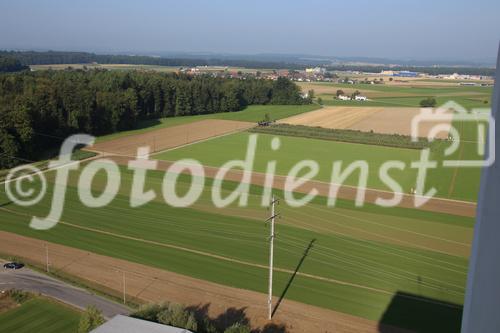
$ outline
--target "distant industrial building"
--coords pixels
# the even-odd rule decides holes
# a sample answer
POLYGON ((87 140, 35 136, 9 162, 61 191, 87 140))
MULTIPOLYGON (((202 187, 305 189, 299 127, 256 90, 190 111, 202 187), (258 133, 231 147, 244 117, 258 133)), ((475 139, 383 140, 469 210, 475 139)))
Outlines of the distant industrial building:
POLYGON ((326 69, 322 67, 316 67, 314 68, 306 68, 306 73, 315 74, 320 74, 322 75, 326 73, 326 69))
POLYGON ((380 74, 382 75, 398 77, 418 77, 419 75, 420 74, 416 72, 406 71, 400 71, 386 70, 382 70, 380 74))
POLYGON ((418 73, 417 72, 405 71, 398 71, 400 72, 395 72, 393 76, 398 77, 417 77, 418 75, 418 73))

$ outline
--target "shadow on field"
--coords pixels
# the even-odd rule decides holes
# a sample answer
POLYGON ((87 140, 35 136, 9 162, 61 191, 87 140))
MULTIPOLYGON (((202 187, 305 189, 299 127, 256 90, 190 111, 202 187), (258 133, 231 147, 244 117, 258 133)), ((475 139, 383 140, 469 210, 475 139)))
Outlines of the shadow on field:
POLYGON ((451 333, 460 332, 461 321, 462 317, 462 306, 455 304, 402 292, 397 292, 393 297, 388 307, 379 322, 379 333, 391 333, 398 332, 397 327, 415 332, 438 333, 451 333))
POLYGON ((228 308, 225 312, 220 314, 214 318, 209 318, 209 311, 210 303, 206 303, 208 304, 187 307, 186 310, 193 312, 198 322, 203 322, 201 321, 207 320, 216 328, 221 331, 223 331, 228 328, 237 323, 248 325, 250 322, 248 318, 245 313, 246 308, 228 308))
POLYGON ((3 207, 11 205, 13 202, 14 201, 8 201, 4 203, 2 203, 0 204, 0 208, 3 207))
POLYGON ((316 240, 317 239, 312 239, 307 247, 304 252, 294 271, 282 293, 272 312, 272 316, 274 316, 277 310, 289 289, 302 265, 304 261, 308 255, 316 240))
POLYGON ((146 120, 141 120, 134 129, 143 129, 155 126, 161 124, 161 123, 162 122, 157 119, 148 119, 146 120))
MULTIPOLYGON (((207 304, 187 307, 186 310, 194 313, 195 317, 199 323, 204 323, 205 328, 209 326, 215 328, 218 332, 222 332, 233 325, 237 323, 245 325, 250 325, 250 319, 245 315, 246 308, 229 308, 223 313, 214 318, 209 317, 209 311, 210 303, 207 304)), ((252 330, 252 333, 287 333, 287 330, 285 326, 280 324, 269 323, 261 329, 252 330)))

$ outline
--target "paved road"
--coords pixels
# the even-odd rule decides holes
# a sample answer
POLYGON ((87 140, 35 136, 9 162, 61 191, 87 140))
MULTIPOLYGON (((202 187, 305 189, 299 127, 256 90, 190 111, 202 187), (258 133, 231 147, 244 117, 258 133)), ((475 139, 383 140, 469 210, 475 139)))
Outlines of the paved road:
POLYGON ((90 305, 94 305, 102 311, 104 316, 109 319, 118 314, 127 314, 131 311, 129 308, 99 296, 97 296, 83 289, 77 288, 68 284, 26 268, 19 270, 8 270, 3 268, 4 262, 0 261, 1 265, 0 272, 0 290, 16 289, 20 289, 42 294, 53 298, 78 308, 83 309, 90 305))

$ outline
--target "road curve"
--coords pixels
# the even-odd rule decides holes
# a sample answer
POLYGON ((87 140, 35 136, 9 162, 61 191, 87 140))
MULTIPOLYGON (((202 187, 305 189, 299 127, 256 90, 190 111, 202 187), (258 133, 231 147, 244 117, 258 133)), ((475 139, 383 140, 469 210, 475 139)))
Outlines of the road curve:
POLYGON ((109 319, 118 314, 129 314, 131 310, 125 306, 99 296, 93 294, 86 290, 75 287, 61 281, 26 268, 18 270, 8 270, 3 268, 4 261, 0 261, 2 266, 0 269, 0 290, 19 289, 41 294, 53 298, 77 308, 83 309, 92 304, 102 311, 104 317, 109 319))

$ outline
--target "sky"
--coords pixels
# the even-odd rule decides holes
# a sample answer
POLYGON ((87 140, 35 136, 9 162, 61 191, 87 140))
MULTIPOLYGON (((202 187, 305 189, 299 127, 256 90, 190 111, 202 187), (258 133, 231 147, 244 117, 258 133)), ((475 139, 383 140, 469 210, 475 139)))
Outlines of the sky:
POLYGON ((70 50, 104 53, 134 52, 144 54, 171 52, 202 52, 248 54, 272 53, 335 56, 379 57, 397 59, 438 60, 464 60, 474 61, 496 59, 500 38, 500 1, 496 0, 358 0, 354 1, 318 0, 297 1, 293 0, 177 0, 108 1, 104 0, 0 0, 0 49, 70 50))

